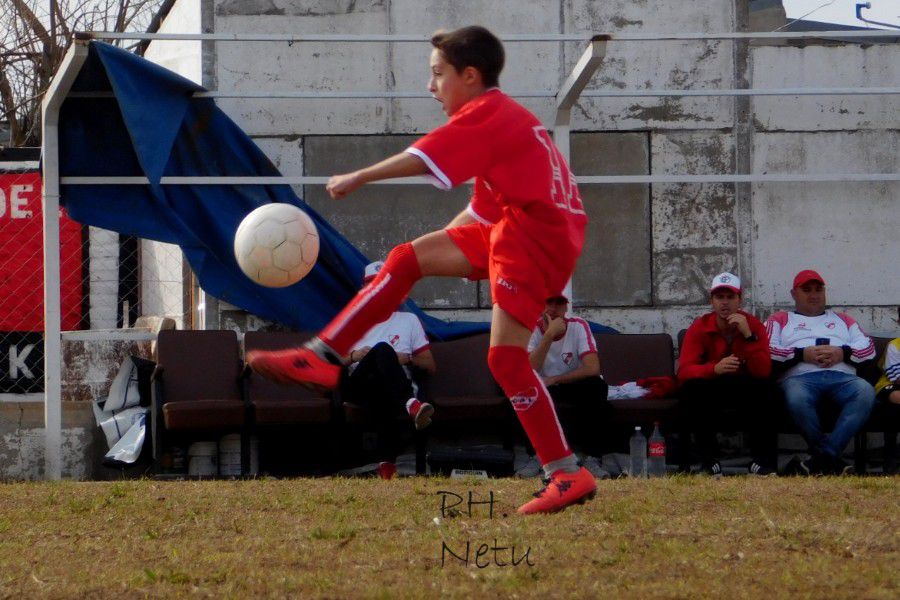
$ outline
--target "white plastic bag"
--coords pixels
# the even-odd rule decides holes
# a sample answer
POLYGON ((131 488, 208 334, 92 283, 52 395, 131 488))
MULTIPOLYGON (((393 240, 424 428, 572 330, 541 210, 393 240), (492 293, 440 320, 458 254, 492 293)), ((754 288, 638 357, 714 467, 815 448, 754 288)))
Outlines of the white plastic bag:
POLYGON ((140 455, 146 435, 146 409, 138 409, 143 411, 134 422, 133 424, 104 457, 104 462, 108 464, 120 465, 135 463, 140 455))
POLYGON ((104 412, 115 412, 127 408, 140 405, 140 396, 138 379, 138 369, 131 357, 132 356, 126 356, 122 363, 118 372, 110 387, 109 394, 102 408, 104 412))
POLYGON ((627 382, 619 386, 609 386, 607 398, 610 400, 617 399, 634 399, 641 398, 647 395, 649 390, 637 385, 637 382, 627 382))
POLYGON ((104 413, 110 415, 105 418, 99 424, 106 437, 109 448, 112 448, 133 426, 139 419, 148 412, 148 409, 143 407, 132 407, 113 414, 104 413))

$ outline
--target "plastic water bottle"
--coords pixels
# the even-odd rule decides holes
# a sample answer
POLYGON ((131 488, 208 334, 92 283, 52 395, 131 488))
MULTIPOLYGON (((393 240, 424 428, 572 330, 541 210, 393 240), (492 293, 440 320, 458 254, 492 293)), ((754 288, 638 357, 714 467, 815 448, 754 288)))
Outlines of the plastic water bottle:
POLYGON ((665 439, 661 433, 659 427, 659 422, 654 422, 654 430, 649 440, 648 463, 648 473, 649 477, 663 477, 666 473, 666 446, 665 439))
POLYGON ((636 425, 635 432, 630 439, 630 475, 633 477, 646 477, 647 473, 647 439, 643 434, 640 427, 636 425))

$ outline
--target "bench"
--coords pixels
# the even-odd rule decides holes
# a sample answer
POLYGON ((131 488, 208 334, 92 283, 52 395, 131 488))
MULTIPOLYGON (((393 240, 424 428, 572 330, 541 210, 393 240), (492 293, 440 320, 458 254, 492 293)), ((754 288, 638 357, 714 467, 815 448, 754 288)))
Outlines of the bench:
MULTIPOLYGON (((868 461, 868 433, 884 433, 884 469, 886 473, 894 473, 897 468, 897 434, 900 427, 900 407, 888 406, 877 402, 866 424, 854 437, 854 467, 858 473, 866 472, 868 461)), ((873 385, 881 375, 877 365, 888 344, 893 338, 872 336, 876 349, 876 359, 862 366, 859 371, 859 375, 873 385)), ((782 409, 776 417, 778 422, 777 427, 779 433, 799 434, 799 430, 785 406, 782 397, 780 403, 782 409)), ((827 429, 834 425, 838 415, 837 409, 826 405, 819 413, 823 427, 827 429)), ((723 418, 723 430, 740 430, 740 423, 723 418)), ((686 330, 680 330, 678 336, 679 347, 683 340, 686 330)))
MULTIPOLYGON (((300 387, 273 384, 247 370, 241 380, 242 365, 235 333, 226 331, 162 331, 159 336, 159 361, 154 376, 153 436, 156 459, 163 432, 182 436, 202 432, 240 432, 245 438, 251 431, 263 433, 270 428, 294 425, 311 426, 329 431, 330 440, 358 432, 358 425, 372 419, 336 394, 315 394, 300 387)), ((504 447, 511 449, 514 441, 525 439, 511 406, 487 366, 488 333, 445 342, 431 344, 438 371, 419 377, 421 399, 436 406, 433 425, 415 436, 417 472, 424 472, 428 438, 433 434, 452 434, 481 428, 499 434, 504 447)), ((612 386, 648 377, 675 376, 674 342, 669 334, 599 334, 595 334, 602 375, 612 386)), ((674 431, 678 418, 678 398, 611 400, 613 426, 623 431, 661 421, 666 432, 674 431)), ((867 459, 866 432, 884 432, 886 470, 896 469, 896 438, 900 416, 896 407, 878 405, 861 433, 856 437, 854 454, 859 472, 864 472, 867 459)), ((245 348, 276 348, 297 346, 308 338, 308 334, 248 332, 245 338, 245 348)), ((786 412, 779 416, 779 432, 797 431, 786 412)), ((880 356, 890 338, 874 338, 880 356)), ((862 375, 874 382, 878 369, 869 369, 862 375)), ((739 429, 740 424, 723 423, 739 429)))
MULTIPOLYGON (((594 334, 600 363, 601 372, 609 385, 618 385, 649 377, 674 377, 675 373, 674 345, 671 336, 665 333, 647 334, 594 334)), ((673 423, 677 417, 677 399, 672 397, 657 399, 618 399, 610 400, 613 410, 612 414, 613 424, 620 427, 631 429, 636 426, 644 427, 658 421, 665 423, 673 423)))

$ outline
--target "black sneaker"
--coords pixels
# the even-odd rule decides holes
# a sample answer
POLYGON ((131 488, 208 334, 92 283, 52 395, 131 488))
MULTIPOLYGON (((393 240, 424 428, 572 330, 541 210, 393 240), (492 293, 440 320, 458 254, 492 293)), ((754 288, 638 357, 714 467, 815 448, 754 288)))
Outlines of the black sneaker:
POLYGON ((775 476, 777 475, 776 471, 765 466, 753 460, 748 467, 748 472, 750 475, 761 476, 775 476))
POLYGON ((722 477, 723 474, 721 465, 719 461, 716 461, 710 464, 702 465, 701 472, 716 478, 722 477))
POLYGON ((841 458, 824 455, 815 455, 805 461, 801 461, 801 467, 807 475, 849 475, 854 474, 854 467, 846 462, 841 458))

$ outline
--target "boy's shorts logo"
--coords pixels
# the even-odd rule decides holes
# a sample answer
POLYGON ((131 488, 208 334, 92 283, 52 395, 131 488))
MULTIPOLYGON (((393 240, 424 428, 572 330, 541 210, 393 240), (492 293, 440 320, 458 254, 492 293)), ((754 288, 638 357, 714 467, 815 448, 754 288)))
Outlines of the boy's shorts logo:
POLYGON ((507 289, 512 292, 517 292, 517 289, 515 285, 502 277, 497 277, 497 284, 507 289))
POLYGON ((523 411, 528 409, 538 400, 538 392, 536 387, 532 387, 509 398, 515 411, 523 411))

